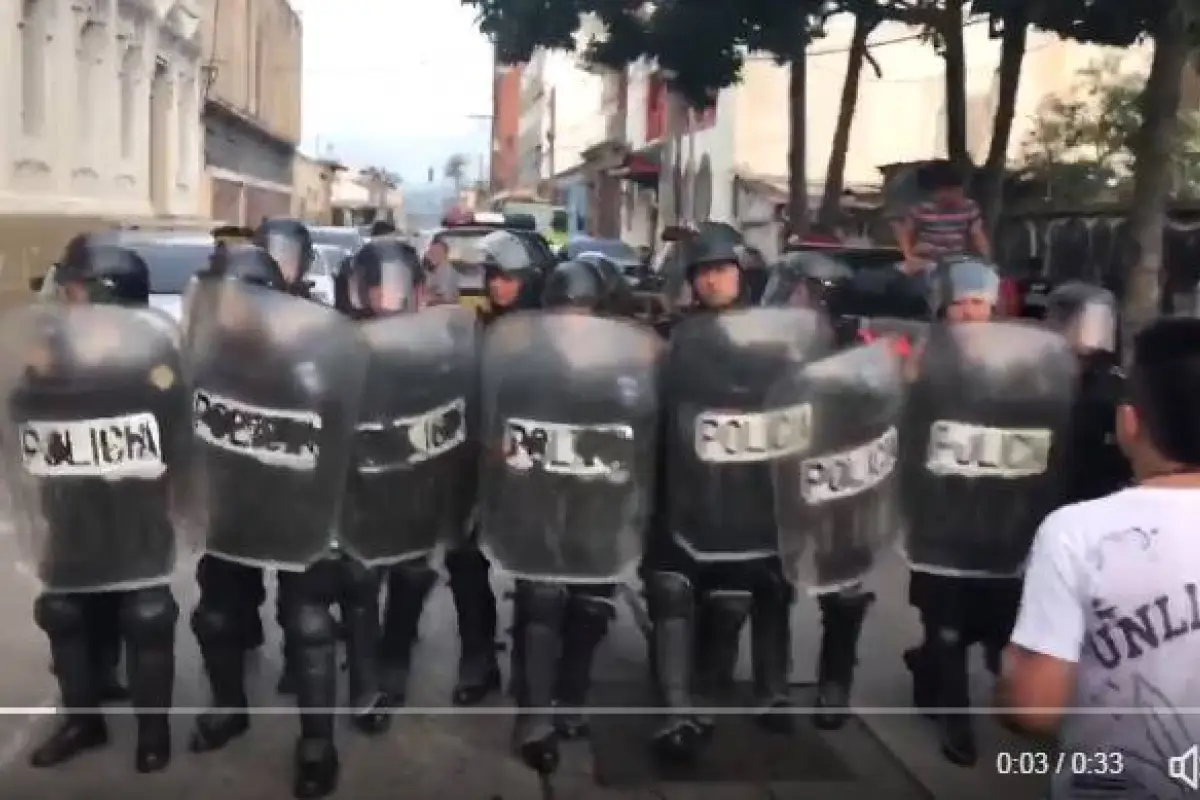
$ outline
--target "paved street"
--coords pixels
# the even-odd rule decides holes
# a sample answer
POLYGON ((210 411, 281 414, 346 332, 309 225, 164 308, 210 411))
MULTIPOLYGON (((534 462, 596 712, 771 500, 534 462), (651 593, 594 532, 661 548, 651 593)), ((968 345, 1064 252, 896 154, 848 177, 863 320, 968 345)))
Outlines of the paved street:
MULTIPOLYGON (((939 756, 931 724, 914 715, 878 713, 834 735, 818 735, 804 719, 791 740, 778 740, 733 717, 720 718, 714 746, 725 748, 750 765, 754 780, 744 783, 721 771, 722 758, 711 759, 696 772, 707 782, 690 782, 685 774, 645 774, 639 739, 648 723, 606 715, 596 721, 597 759, 588 744, 568 744, 555 796, 583 800, 648 798, 743 799, 942 797, 1007 800, 1038 797, 1038 785, 994 775, 994 752, 1023 747, 990 722, 979 723, 982 754, 978 768, 966 770, 948 765, 939 756)), ((0 798, 16 800, 66 793, 79 800, 208 799, 230 793, 283 799, 289 795, 289 758, 296 725, 290 716, 268 715, 255 719, 252 733, 226 751, 198 757, 185 752, 190 713, 177 717, 175 761, 165 774, 139 777, 132 770, 132 719, 115 718, 112 746, 54 771, 35 771, 25 765, 30 744, 50 722, 31 711, 0 717, 0 798)), ((410 715, 396 721, 387 737, 370 741, 347 729, 342 736, 343 778, 339 797, 372 800, 376 798, 465 798, 514 800, 541 797, 538 781, 507 754, 510 719, 499 702, 478 715, 410 715)), ((873 581, 881 600, 873 607, 865 635, 855 699, 862 707, 900 708, 909 702, 909 680, 899 657, 916 636, 916 618, 904 603, 904 569, 890 562, 873 581)), ((11 531, 0 535, 0 619, 6 632, 0 693, 4 706, 21 709, 55 704, 44 639, 30 621, 31 584, 11 566, 15 549, 11 531)), ((425 708, 445 706, 453 680, 456 657, 453 606, 447 588, 440 587, 426 612, 410 705, 425 708)), ((646 646, 631 614, 624 608, 598 663, 597 703, 625 706, 641 703, 646 646)), ((201 707, 206 696, 195 645, 184 614, 180 623, 177 704, 201 707)), ((796 683, 812 682, 817 630, 815 604, 803 603, 796 609, 796 683)), ((272 691, 280 668, 276 632, 256 664, 255 700, 264 706, 285 707, 272 691)), ((195 603, 191 577, 181 570, 176 591, 186 611, 195 603)), ((989 686, 979 662, 978 701, 986 703, 989 686)))

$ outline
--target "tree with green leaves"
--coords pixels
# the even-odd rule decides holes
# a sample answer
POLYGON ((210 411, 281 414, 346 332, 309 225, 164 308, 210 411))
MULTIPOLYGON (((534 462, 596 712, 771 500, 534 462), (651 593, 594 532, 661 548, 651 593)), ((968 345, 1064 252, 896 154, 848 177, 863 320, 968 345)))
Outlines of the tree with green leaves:
MULTIPOLYGON (((1045 187, 1046 195, 1055 202, 1072 204, 1129 199, 1133 183, 1134 151, 1142 124, 1141 95, 1147 79, 1144 74, 1122 70, 1118 58, 1101 60, 1080 71, 1079 80, 1069 93, 1044 99, 1023 145, 1025 175, 1045 187)), ((1179 115, 1179 128, 1171 158, 1170 196, 1181 199, 1200 197, 1200 114, 1185 111, 1179 115)))

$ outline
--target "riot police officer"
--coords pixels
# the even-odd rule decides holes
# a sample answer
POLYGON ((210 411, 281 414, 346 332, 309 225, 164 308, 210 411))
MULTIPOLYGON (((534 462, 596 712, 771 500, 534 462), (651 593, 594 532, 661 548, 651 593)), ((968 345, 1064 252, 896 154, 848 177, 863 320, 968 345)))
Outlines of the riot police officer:
MULTIPOLYGON (((452 701, 457 705, 476 705, 491 692, 500 689, 501 676, 497 659, 496 629, 497 625, 496 600, 489 578, 490 565, 472 537, 468 542, 447 552, 445 562, 457 614, 460 643, 460 663, 452 701)), ((484 269, 489 308, 479 316, 487 326, 514 311, 538 307, 542 285, 542 277, 520 237, 508 231, 496 231, 481 238, 478 245, 484 269)))
MULTIPOLYGON (((860 582, 852 582, 835 590, 816 594, 822 615, 823 630, 818 658, 815 724, 821 729, 832 730, 842 727, 848 718, 848 709, 860 636, 867 611, 875 599, 874 593, 866 592, 860 582)), ((791 251, 772 267, 762 299, 762 305, 811 308, 829 316, 833 324, 839 346, 846 347, 862 342, 857 319, 841 316, 845 294, 855 275, 845 263, 818 252, 791 251)))
POLYGON ((352 423, 342 409, 356 403, 365 359, 352 330, 337 327, 346 322, 320 304, 308 303, 302 278, 306 235, 291 225, 259 237, 292 263, 290 278, 264 247, 229 248, 210 265, 210 277, 197 281, 189 307, 187 341, 197 385, 197 430, 206 459, 213 462, 206 471, 211 520, 205 554, 196 572, 201 592, 192 620, 210 684, 214 708, 197 718, 191 742, 193 752, 218 750, 248 730, 245 662, 263 593, 262 569, 278 568, 278 616, 284 632, 285 678, 289 672, 300 709, 300 735, 294 755, 294 796, 319 798, 334 790, 339 772, 332 709, 336 702, 336 641, 330 605, 340 597, 342 564, 328 557, 333 515, 341 489, 326 470, 344 475, 352 423), (277 412, 293 403, 315 404, 332 415, 316 428, 303 421, 311 411, 277 412), (294 503, 263 503, 263 495, 274 501, 270 487, 305 496, 304 510, 293 514, 294 503), (260 417, 264 426, 259 437, 246 437, 237 422, 260 417), (273 326, 284 317, 298 321, 295 328, 273 326), (240 359, 254 358, 253 370, 240 359))
POLYGON ((782 570, 772 504, 769 462, 788 448, 730 453, 707 434, 718 436, 722 425, 737 424, 761 438, 766 428, 799 431, 797 419, 788 420, 747 408, 745 413, 728 409, 762 403, 771 384, 786 369, 830 352, 832 336, 822 315, 782 309, 748 309, 749 293, 743 280, 737 241, 719 231, 703 231, 679 241, 686 283, 675 292, 692 296, 672 330, 663 391, 667 419, 664 452, 666 497, 660 499, 643 568, 654 634, 654 669, 668 717, 653 738, 656 754, 670 760, 692 759, 709 725, 688 712, 692 670, 705 691, 725 691, 731 684, 743 626, 750 617, 756 693, 763 712, 758 721, 770 731, 787 732, 792 718, 781 710, 789 706, 790 610, 794 591, 782 570), (738 396, 728 394, 733 386, 753 388, 738 396), (709 498, 689 508, 684 498, 709 498), (724 517, 739 508, 739 522, 724 517))
POLYGON ((519 709, 514 739, 523 762, 545 776, 555 771, 559 760, 558 741, 587 736, 586 706, 594 654, 615 615, 614 594, 622 569, 641 555, 641 520, 647 510, 656 457, 653 441, 658 427, 655 378, 661 344, 653 332, 619 317, 629 306, 620 296, 629 291, 619 273, 611 274, 595 259, 582 259, 558 264, 546 279, 542 298, 543 312, 500 322, 488 332, 482 364, 486 435, 504 446, 483 448, 482 535, 496 556, 500 567, 516 577, 512 661, 512 693, 519 709), (558 716, 546 711, 552 705, 563 710, 558 716))
POLYGON ((1068 504, 1102 497, 1129 485, 1132 479, 1131 467, 1116 442, 1115 415, 1123 393, 1124 379, 1117 357, 1118 315, 1114 296, 1106 289, 1078 281, 1071 281, 1054 288, 1047 297, 1044 317, 1047 324, 1064 334, 1077 354, 1080 364, 1080 383, 1073 418, 1070 465, 1065 480, 1063 503, 1068 504))
MULTIPOLYGON (((440 345, 455 341, 453 322, 472 315, 462 308, 421 311, 425 274, 415 249, 395 237, 379 237, 364 245, 353 257, 346 271, 347 301, 372 354, 357 440, 360 453, 350 473, 342 533, 352 550, 347 560, 360 574, 364 563, 386 574, 387 595, 381 638, 365 600, 377 593, 377 582, 352 581, 349 588, 362 599, 357 610, 346 614, 349 640, 375 647, 372 632, 378 640, 379 671, 351 669, 352 696, 378 687, 379 728, 387 726, 386 710, 404 703, 413 650, 426 600, 438 578, 428 559, 448 518, 469 515, 473 499, 457 495, 473 476, 453 470, 470 462, 462 413, 468 404, 463 383, 474 383, 475 346, 443 352, 440 345), (393 436, 409 437, 406 445, 390 442, 393 436), (413 450, 412 440, 424 443, 419 452, 413 450)), ((372 664, 366 652, 361 663, 372 664)))
POLYGON ((16 428, 0 440, 5 448, 19 442, 19 451, 7 455, 21 465, 11 487, 17 506, 29 505, 19 520, 42 518, 44 525, 24 539, 37 547, 29 557, 44 587, 33 608, 36 622, 48 637, 64 715, 61 725, 31 753, 33 767, 51 767, 108 742, 108 729, 98 707, 113 691, 113 674, 122 638, 127 648, 130 689, 137 719, 136 770, 146 773, 165 769, 171 758, 169 719, 174 677, 174 631, 179 609, 168 585, 175 565, 175 533, 171 502, 183 500, 190 429, 179 342, 172 323, 149 309, 149 272, 145 263, 135 252, 81 235, 71 241, 50 279, 61 303, 37 304, 5 314, 3 338, 29 361, 10 365, 5 400, 16 428), (96 436, 105 436, 103 451, 94 444, 96 436))
MULTIPOLYGON (((931 278, 932 308, 942 323, 934 326, 913 359, 910 390, 901 449, 903 499, 909 521, 904 548, 912 571, 908 600, 920 613, 925 638, 920 646, 905 653, 905 663, 913 674, 915 707, 968 709, 967 651, 974 644, 983 644, 988 665, 995 673, 1013 625, 1021 592, 1021 569, 1038 522, 1059 503, 1072 405, 1077 387, 1077 361, 1062 336, 1037 325, 992 320, 1000 283, 993 266, 974 257, 953 257, 938 263, 931 278)), ((971 717, 964 712, 937 716, 942 753, 950 762, 968 767, 978 759, 971 717)))

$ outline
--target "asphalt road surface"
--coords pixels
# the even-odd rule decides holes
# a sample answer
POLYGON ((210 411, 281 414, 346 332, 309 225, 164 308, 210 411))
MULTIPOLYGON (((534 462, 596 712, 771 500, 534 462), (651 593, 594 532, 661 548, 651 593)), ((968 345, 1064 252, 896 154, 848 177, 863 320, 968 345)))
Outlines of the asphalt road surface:
MULTIPOLYGON (((586 742, 564 745, 564 763, 555 781, 555 797, 567 799, 686 798, 693 800, 747 800, 751 798, 820 798, 968 797, 972 800, 1039 798, 1042 784, 996 774, 995 754, 1030 749, 986 718, 978 722, 981 758, 972 770, 951 766, 940 757, 932 724, 903 708, 910 703, 911 685, 900 654, 918 638, 917 619, 905 601, 906 572, 891 558, 870 581, 880 598, 870 611, 863 639, 855 698, 863 723, 842 734, 816 734, 802 717, 795 736, 764 745, 784 769, 760 765, 757 776, 724 775, 699 781, 684 773, 601 785, 603 773, 617 772, 640 750, 636 737, 623 732, 621 718, 604 717, 610 750, 604 769, 586 742), (787 762, 820 772, 833 757, 820 754, 833 752, 847 766, 842 777, 814 783, 787 773, 787 762)), ((174 585, 183 611, 179 626, 174 761, 165 773, 142 777, 133 772, 133 720, 119 713, 111 715, 111 745, 56 769, 39 771, 26 766, 30 747, 49 727, 56 697, 44 638, 30 620, 34 585, 15 567, 16 543, 12 530, 0 527, 0 621, 6 633, 0 653, 0 703, 8 713, 0 719, 0 799, 21 800, 54 796, 91 800, 208 800, 248 796, 283 799, 290 795, 289 759, 298 726, 274 690, 280 664, 278 632, 270 624, 271 637, 254 663, 253 701, 264 708, 248 735, 223 751, 199 756, 185 752, 194 707, 203 707, 207 696, 197 649, 186 620, 197 598, 189 564, 181 566, 174 585)), ((358 800, 413 798, 420 800, 519 800, 542 797, 542 788, 531 773, 509 755, 510 718, 502 698, 475 714, 420 712, 446 708, 454 679, 457 651, 454 611, 448 588, 438 587, 425 613, 408 704, 418 710, 398 718, 385 736, 369 740, 342 724, 342 783, 336 796, 358 800)), ((645 642, 632 614, 624 606, 595 667, 601 695, 614 696, 605 686, 641 686, 645 673, 645 642)), ((815 602, 800 602, 795 609, 794 682, 812 682, 819 634, 815 602)), ((980 657, 973 662, 977 702, 987 704, 991 687, 980 657)), ((717 743, 741 748, 746 742, 720 738, 721 730, 739 730, 732 718, 718 717, 717 743)), ((273 620, 273 597, 263 609, 264 619, 273 620)), ((746 657, 740 674, 750 674, 746 657)), ((760 748, 752 734, 749 749, 760 748)))

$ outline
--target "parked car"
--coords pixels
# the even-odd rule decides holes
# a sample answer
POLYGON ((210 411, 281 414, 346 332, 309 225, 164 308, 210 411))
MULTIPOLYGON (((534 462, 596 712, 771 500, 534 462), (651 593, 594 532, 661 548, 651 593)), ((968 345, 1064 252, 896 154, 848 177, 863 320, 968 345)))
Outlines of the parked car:
POLYGON ((338 247, 348 254, 352 254, 357 251, 368 238, 356 228, 336 226, 308 226, 314 245, 319 246, 325 245, 338 247))

